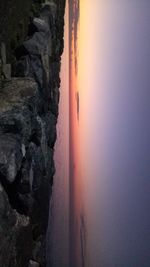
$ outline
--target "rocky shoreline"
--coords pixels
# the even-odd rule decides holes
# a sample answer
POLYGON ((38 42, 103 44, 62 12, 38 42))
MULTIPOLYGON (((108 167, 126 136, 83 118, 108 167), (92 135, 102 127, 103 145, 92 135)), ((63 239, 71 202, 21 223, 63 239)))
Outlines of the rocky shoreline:
POLYGON ((58 0, 56 1, 49 1, 43 4, 38 16, 30 18, 27 37, 15 50, 16 59, 12 66, 14 77, 11 77, 11 64, 8 64, 6 59, 7 43, 5 48, 5 39, 1 41, 0 93, 0 241, 0 267, 46 267, 45 245, 49 211, 49 202, 55 169, 53 157, 54 150, 54 146, 56 139, 56 126, 58 114, 60 79, 59 75, 61 60, 61 55, 63 51, 63 36, 64 18, 65 0, 58 0))

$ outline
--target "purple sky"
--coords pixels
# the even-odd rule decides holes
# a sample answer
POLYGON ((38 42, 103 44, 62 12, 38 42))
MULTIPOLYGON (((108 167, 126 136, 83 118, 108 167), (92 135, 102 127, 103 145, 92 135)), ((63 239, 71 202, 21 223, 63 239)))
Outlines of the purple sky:
POLYGON ((82 0, 80 16, 79 59, 79 77, 80 105, 82 152, 85 186, 85 206, 87 206, 87 215, 89 219, 89 236, 91 267, 150 267, 150 210, 149 206, 150 200, 150 1, 142 0, 82 0))

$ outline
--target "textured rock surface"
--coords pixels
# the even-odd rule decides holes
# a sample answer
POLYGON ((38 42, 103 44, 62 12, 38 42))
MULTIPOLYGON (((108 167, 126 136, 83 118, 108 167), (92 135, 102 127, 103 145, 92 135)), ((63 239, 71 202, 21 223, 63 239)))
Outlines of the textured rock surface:
MULTIPOLYGON (((31 20, 28 31, 28 36, 24 42, 16 49, 16 55, 17 61, 14 67, 15 77, 10 79, 6 77, 0 79, 1 83, 0 92, 0 242, 0 267, 18 267, 39 266, 43 267, 46 265, 45 258, 45 239, 48 220, 49 202, 55 169, 53 160, 54 146, 56 138, 56 127, 58 112, 59 93, 60 81, 59 75, 60 69, 60 59, 63 49, 63 25, 65 0, 57 0, 43 5, 39 17, 31 20)), ((6 63, 5 50, 3 53, 2 64, 6 63)), ((2 45, 4 50, 6 48, 2 45)))

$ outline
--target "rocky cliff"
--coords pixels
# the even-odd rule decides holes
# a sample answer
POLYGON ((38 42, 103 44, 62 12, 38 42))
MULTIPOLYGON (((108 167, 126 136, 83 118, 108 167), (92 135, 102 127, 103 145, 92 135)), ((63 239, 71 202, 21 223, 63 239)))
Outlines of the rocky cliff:
MULTIPOLYGON (((60 81, 59 77, 61 56, 63 49, 63 36, 64 16, 65 0, 57 0, 44 3, 37 17, 30 16, 27 36, 22 43, 20 42, 13 47, 16 56, 10 56, 12 52, 8 38, 5 38, 5 34, 1 32, 0 81, 0 267, 42 267, 46 266, 45 251, 45 239, 48 221, 49 206, 49 202, 55 169, 53 160, 54 146, 56 138, 56 127, 58 112, 59 93, 60 81), (8 58, 12 64, 8 64, 6 57, 6 51, 8 51, 8 58), (11 69, 13 69, 14 78, 11 75, 11 69)), ((18 7, 13 0, 15 8, 14 9, 15 15, 18 7)), ((5 26, 5 19, 0 22, 1 26, 5 26)), ((37 1, 26 1, 33 5, 37 1)), ((7 11, 3 16, 7 18, 7 11)), ((18 25, 15 21, 17 30, 18 25)))

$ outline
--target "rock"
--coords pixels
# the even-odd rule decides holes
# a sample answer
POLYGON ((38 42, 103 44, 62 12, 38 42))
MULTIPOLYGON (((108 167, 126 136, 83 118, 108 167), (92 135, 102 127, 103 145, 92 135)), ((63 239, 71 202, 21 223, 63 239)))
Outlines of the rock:
POLYGON ((10 183, 14 182, 16 178, 17 174, 20 169, 23 155, 22 156, 21 145, 19 138, 16 136, 8 134, 4 135, 0 135, 0 141, 1 139, 0 146, 0 181, 3 183, 7 182, 10 183))
POLYGON ((51 35, 50 31, 49 26, 46 20, 41 18, 34 18, 32 22, 31 22, 29 26, 30 30, 28 31, 32 32, 32 34, 29 39, 23 42, 23 45, 25 49, 29 54, 34 55, 41 55, 45 54, 46 50, 47 44, 50 40, 49 40, 51 35))
POLYGON ((4 43, 2 41, 0 49, 0 58, 1 62, 0 65, 1 63, 0 69, 1 67, 0 72, 1 79, 5 79, 10 80, 11 78, 11 64, 7 64, 6 59, 6 47, 4 43))
POLYGON ((29 77, 30 75, 30 60, 28 55, 24 56, 21 56, 18 61, 15 67, 15 75, 18 77, 29 77))
POLYGON ((38 262, 31 260, 30 259, 28 267, 40 267, 40 264, 38 262))
POLYGON ((22 79, 24 78, 13 78, 12 80, 4 83, 3 90, 0 91, 0 100, 1 98, 0 105, 0 116, 2 111, 3 112, 9 111, 15 108, 20 108, 20 110, 23 106, 27 106, 27 104, 32 104, 30 105, 35 106, 38 97, 37 94, 37 86, 36 82, 32 79, 26 78, 22 79))
POLYGON ((2 75, 3 75, 5 79, 10 80, 11 78, 11 64, 4 64, 2 67, 2 75))
POLYGON ((55 168, 53 156, 54 154, 54 144, 56 140, 56 127, 58 111, 59 93, 60 80, 59 76, 60 68, 60 57, 62 52, 63 42, 63 18, 64 14, 65 0, 58 0, 56 5, 52 0, 43 6, 38 18, 36 17, 31 21, 28 32, 28 36, 16 50, 16 63, 13 67, 13 72, 17 77, 11 79, 10 70, 11 66, 6 63, 6 52, 5 45, 0 51, 1 64, 0 69, 0 171, 0 267, 24 267, 28 266, 33 267, 46 267, 46 236, 49 213, 49 202, 52 190, 53 178, 55 168))
POLYGON ((33 255, 33 260, 38 261, 40 261, 41 255, 40 256, 41 252, 42 242, 41 241, 37 241, 33 250, 33 254, 32 257, 33 255))
POLYGON ((50 34, 50 32, 48 24, 44 19, 38 18, 34 18, 32 24, 33 22, 34 27, 35 25, 36 30, 40 32, 44 32, 50 34))
POLYGON ((1 44, 0 51, 0 57, 2 61, 2 65, 5 65, 7 63, 6 60, 6 48, 5 43, 2 42, 1 44))
MULTIPOLYGON (((57 5, 53 2, 55 1, 45 1, 45 3, 43 3, 41 12, 40 13, 40 17, 44 18, 44 20, 47 20, 53 18, 54 21, 56 19, 57 5)), ((52 26, 50 23, 50 27, 52 26)))
POLYGON ((0 241, 1 239, 0 246, 0 264, 2 267, 9 266, 10 261, 12 264, 13 262, 13 256, 15 244, 15 233, 16 217, 15 213, 12 209, 10 204, 6 193, 4 189, 0 183, 0 241))
POLYGON ((0 91, 2 88, 2 60, 0 58, 0 91))
POLYGON ((23 44, 25 48, 28 52, 29 54, 36 55, 40 55, 44 54, 45 48, 50 35, 49 32, 35 32, 33 36, 28 40, 23 43, 23 44), (46 39, 46 43, 45 41, 46 39))
POLYGON ((27 216, 19 214, 15 209, 16 220, 17 218, 15 226, 19 226, 20 228, 20 225, 24 227, 28 226, 30 222, 30 218, 27 216))
POLYGON ((45 120, 46 130, 45 128, 46 132, 46 133, 48 144, 48 146, 51 148, 53 148, 56 140, 57 135, 56 131, 56 127, 57 119, 55 115, 51 112, 48 112, 44 119, 45 120))

